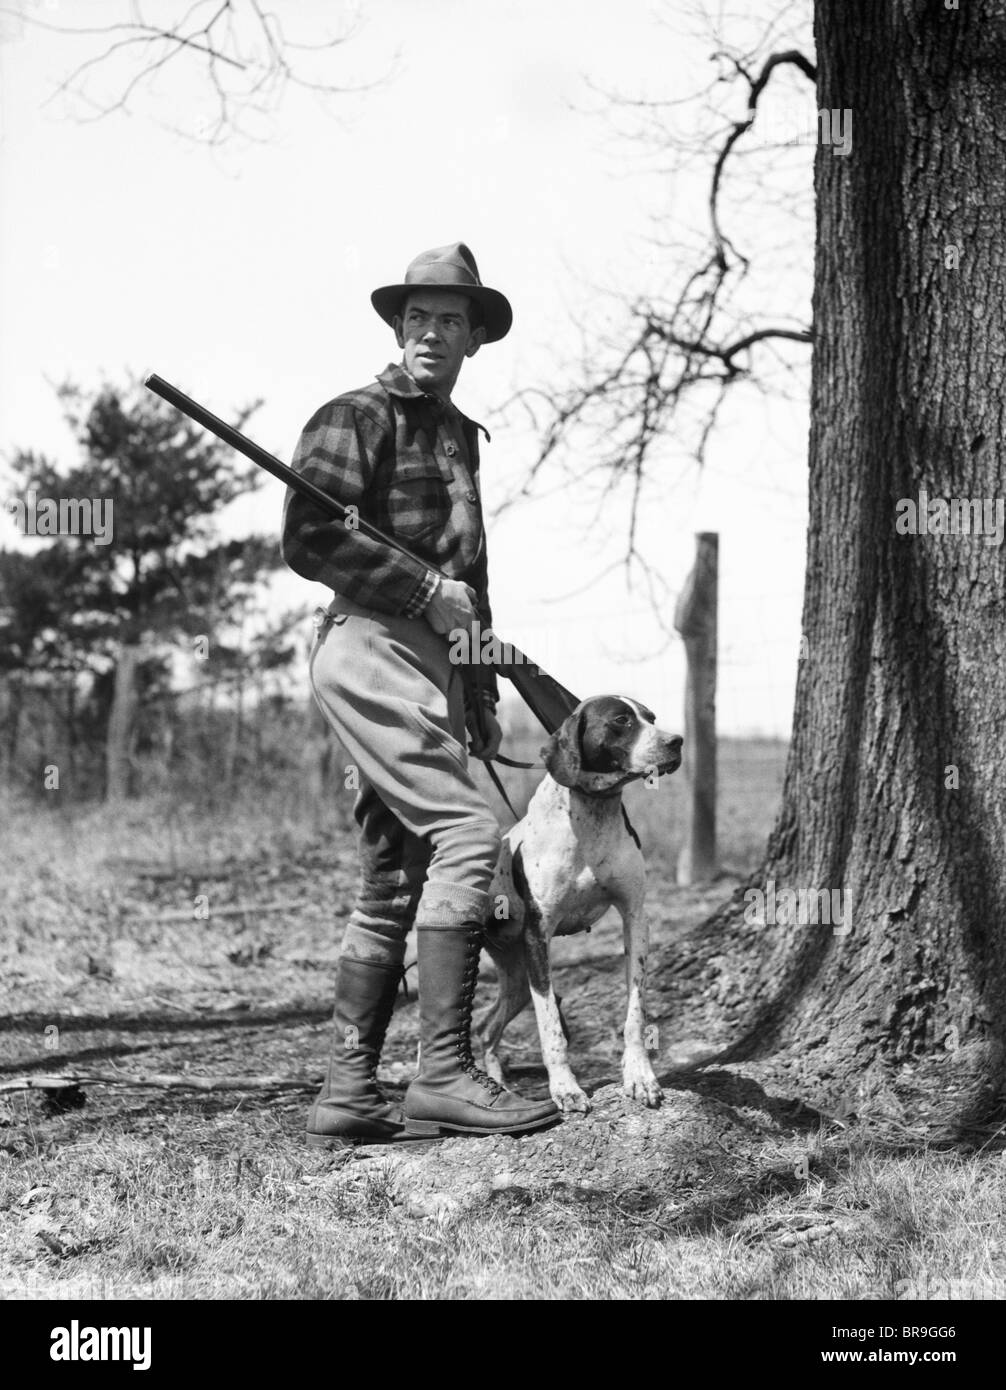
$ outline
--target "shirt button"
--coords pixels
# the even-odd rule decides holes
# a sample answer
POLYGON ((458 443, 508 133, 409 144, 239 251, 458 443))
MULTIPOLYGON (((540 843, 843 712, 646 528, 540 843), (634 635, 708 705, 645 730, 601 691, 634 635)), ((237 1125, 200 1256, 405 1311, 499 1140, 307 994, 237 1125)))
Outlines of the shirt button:
POLYGON ((477 495, 474 490, 469 490, 466 496, 468 503, 474 503, 478 500, 477 495))
POLYGON ((454 457, 458 451, 456 445, 452 442, 448 441, 445 445, 445 453, 450 458, 454 457))

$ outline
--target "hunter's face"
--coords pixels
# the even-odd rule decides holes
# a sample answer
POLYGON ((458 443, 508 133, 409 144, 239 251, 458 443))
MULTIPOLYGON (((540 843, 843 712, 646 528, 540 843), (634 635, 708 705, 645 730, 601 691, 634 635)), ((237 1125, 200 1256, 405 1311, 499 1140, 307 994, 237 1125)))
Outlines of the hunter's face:
POLYGON ((452 391, 465 357, 473 356, 484 340, 484 328, 471 328, 469 317, 469 299, 466 295, 440 290, 423 290, 410 293, 393 323, 398 344, 404 351, 404 365, 421 389, 447 398, 452 391))

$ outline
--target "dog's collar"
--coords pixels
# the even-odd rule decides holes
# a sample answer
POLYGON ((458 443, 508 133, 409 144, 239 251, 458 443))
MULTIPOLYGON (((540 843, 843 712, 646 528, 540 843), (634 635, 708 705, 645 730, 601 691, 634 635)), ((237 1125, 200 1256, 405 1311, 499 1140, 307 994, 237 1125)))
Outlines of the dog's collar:
MULTIPOLYGON (((609 788, 592 790, 576 785, 570 790, 575 790, 592 799, 601 799, 612 798, 621 794, 622 789, 631 783, 646 778, 653 770, 657 771, 658 776, 668 775, 658 764, 656 767, 639 772, 635 772, 627 774, 609 788)), ((603 773, 592 773, 587 776, 603 776, 608 775, 603 773)))
MULTIPOLYGON (((630 783, 646 776, 646 773, 636 773, 627 775, 607 789, 590 790, 576 784, 570 789, 593 799, 610 799, 621 795, 622 789, 630 783)), ((605 774, 588 774, 591 775, 600 776, 605 774)))

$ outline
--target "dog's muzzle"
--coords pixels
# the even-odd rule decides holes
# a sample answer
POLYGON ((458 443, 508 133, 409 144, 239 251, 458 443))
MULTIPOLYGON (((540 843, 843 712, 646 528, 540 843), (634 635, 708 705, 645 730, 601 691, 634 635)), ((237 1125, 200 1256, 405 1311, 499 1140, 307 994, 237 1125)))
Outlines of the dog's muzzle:
POLYGON ((659 776, 675 772, 681 766, 683 740, 679 735, 667 739, 663 749, 665 756, 656 763, 656 769, 659 776))

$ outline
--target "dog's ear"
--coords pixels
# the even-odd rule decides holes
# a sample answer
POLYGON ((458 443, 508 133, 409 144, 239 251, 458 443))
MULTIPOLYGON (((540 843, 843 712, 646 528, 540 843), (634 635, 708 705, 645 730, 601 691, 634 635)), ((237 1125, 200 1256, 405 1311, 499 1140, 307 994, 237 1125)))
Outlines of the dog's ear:
POLYGON ((561 785, 570 788, 577 786, 581 770, 581 749, 582 715, 574 710, 540 750, 545 767, 552 778, 561 785))

